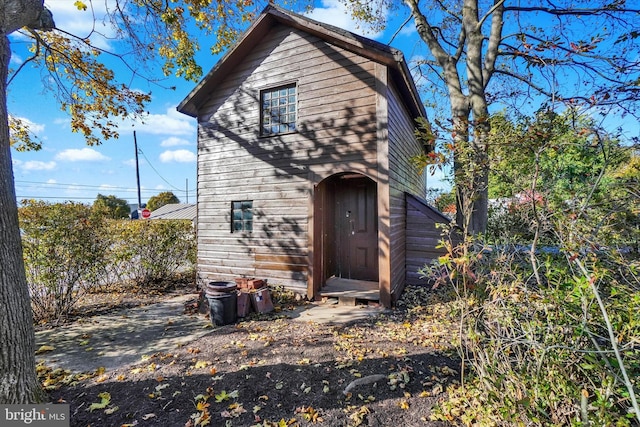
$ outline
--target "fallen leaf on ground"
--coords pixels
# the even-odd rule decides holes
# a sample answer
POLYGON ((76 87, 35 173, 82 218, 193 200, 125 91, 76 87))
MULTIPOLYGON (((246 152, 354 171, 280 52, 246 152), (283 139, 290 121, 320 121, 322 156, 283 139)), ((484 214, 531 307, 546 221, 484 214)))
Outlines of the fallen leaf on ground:
POLYGON ((110 415, 117 411, 120 408, 117 406, 114 407, 105 409, 104 413, 108 415, 110 415))
POLYGON ((48 345, 42 345, 36 352, 36 354, 42 354, 42 353, 55 350, 55 347, 48 345))
POLYGON ((101 392, 103 393, 98 394, 98 396, 101 400, 101 402, 99 403, 92 403, 88 409, 87 410, 91 412, 94 410, 99 409, 103 409, 107 406, 109 405, 111 397, 110 393, 106 392, 101 392))

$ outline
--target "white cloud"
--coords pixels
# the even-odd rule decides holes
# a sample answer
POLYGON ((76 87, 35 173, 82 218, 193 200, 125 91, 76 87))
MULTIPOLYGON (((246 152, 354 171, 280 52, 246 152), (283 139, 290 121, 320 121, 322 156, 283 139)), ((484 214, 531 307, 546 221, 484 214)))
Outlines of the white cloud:
POLYGON ((68 126, 70 125, 71 120, 67 117, 61 118, 63 117, 58 117, 60 118, 55 118, 53 121, 53 123, 57 125, 68 126))
POLYGON ((196 161, 196 155, 192 152, 188 150, 182 150, 166 151, 160 154, 160 158, 161 162, 166 163, 172 162, 187 163, 196 161))
POLYGON ((12 51, 11 56, 10 63, 13 65, 21 65, 24 61, 22 57, 13 52, 12 51))
POLYGON ((62 161, 68 161, 73 162, 84 161, 93 162, 106 161, 111 159, 97 151, 90 148, 83 148, 81 149, 68 149, 61 152, 56 155, 55 159, 62 161))
MULTIPOLYGON (((13 167, 16 169, 20 169, 24 171, 30 172, 37 171, 49 171, 55 169, 58 164, 54 161, 48 162, 43 162, 39 160, 32 160, 24 161, 16 159, 12 159, 13 167)), ((55 184, 55 181, 51 180, 46 182, 50 184, 55 184)))
MULTIPOLYGON (((350 12, 343 3, 336 0, 321 0, 322 7, 316 7, 305 15, 312 19, 332 25, 349 31, 358 34, 374 39, 381 36, 383 32, 373 32, 368 25, 359 22, 353 18, 350 12)), ((385 17, 388 12, 384 11, 385 17)))
POLYGON ((173 107, 167 109, 166 114, 148 114, 141 119, 134 122, 125 122, 122 127, 129 126, 139 132, 150 134, 161 135, 186 136, 193 136, 195 140, 195 121, 191 118, 178 112, 173 107))
MULTIPOLYGON (((129 167, 134 168, 136 167, 136 160, 135 158, 132 158, 122 161, 122 165, 123 164, 129 167)), ((145 159, 143 158, 139 158, 138 163, 139 166, 146 165, 147 163, 145 159)))
POLYGON ((411 38, 412 37, 417 37, 417 31, 414 20, 412 19, 411 19, 403 26, 399 33, 400 36, 403 36, 411 38))
POLYGON ((58 164, 54 161, 47 162, 39 161, 26 161, 21 163, 19 166, 22 170, 29 171, 49 171, 55 169, 58 164))
POLYGON ((65 191, 66 194, 75 195, 80 194, 85 191, 84 189, 77 184, 76 185, 75 183, 68 186, 67 187, 65 191))
POLYGON ((163 147, 182 146, 187 145, 191 145, 191 143, 187 140, 182 138, 174 137, 170 137, 163 140, 160 145, 163 147))
POLYGON ((45 125, 44 124, 36 123, 27 118, 23 117, 13 116, 13 118, 18 120, 23 123, 22 124, 28 128, 31 133, 35 135, 40 137, 42 133, 44 133, 45 129, 45 125))
POLYGON ((54 179, 49 179, 45 182, 48 184, 55 184, 58 182, 54 179))
POLYGON ((104 191, 108 191, 116 189, 118 187, 108 184, 101 184, 99 188, 101 192, 104 191))

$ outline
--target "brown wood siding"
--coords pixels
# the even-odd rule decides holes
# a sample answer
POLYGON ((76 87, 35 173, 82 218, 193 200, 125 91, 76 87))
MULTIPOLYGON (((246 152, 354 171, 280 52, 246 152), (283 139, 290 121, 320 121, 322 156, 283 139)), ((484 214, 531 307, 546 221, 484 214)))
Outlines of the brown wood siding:
POLYGON ((376 102, 377 116, 377 137, 378 201, 377 211, 378 215, 378 271, 379 293, 380 303, 386 307, 392 307, 391 255, 391 242, 390 238, 391 222, 389 200, 389 182, 388 178, 389 170, 388 100, 387 98, 389 73, 386 66, 378 64, 376 68, 376 86, 377 98, 376 102))
POLYGON ((424 198, 426 191, 424 178, 420 174, 417 168, 411 163, 410 159, 421 152, 422 148, 414 136, 414 120, 402 103, 394 86, 390 85, 388 93, 388 111, 389 121, 388 125, 389 141, 389 172, 391 228, 391 264, 392 290, 393 300, 397 299, 404 287, 410 267, 406 265, 407 228, 405 193, 414 194, 424 198))
POLYGON ((376 169, 376 124, 374 63, 303 32, 277 25, 216 88, 198 114, 198 273, 201 280, 229 280, 242 275, 268 279, 271 284, 281 284, 306 293, 309 258, 309 201, 314 188, 308 177, 310 168, 324 169, 335 163, 364 164, 371 170, 376 169), (259 90, 296 82, 298 97, 298 133, 262 138, 259 134, 259 90), (253 233, 231 233, 230 225, 231 203, 235 200, 253 200, 253 233))
POLYGON ((436 247, 442 238, 441 234, 441 230, 437 228, 436 223, 446 223, 450 222, 447 218, 432 208, 422 199, 407 195, 406 197, 407 213, 407 236, 406 248, 407 284, 426 284, 426 280, 420 278, 418 270, 444 254, 445 250, 436 247))

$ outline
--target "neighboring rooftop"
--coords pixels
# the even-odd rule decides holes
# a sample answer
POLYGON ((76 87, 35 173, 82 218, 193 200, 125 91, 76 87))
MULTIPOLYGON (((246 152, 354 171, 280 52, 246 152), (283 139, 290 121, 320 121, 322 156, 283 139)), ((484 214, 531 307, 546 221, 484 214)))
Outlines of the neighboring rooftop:
POLYGON ((167 204, 151 212, 150 219, 185 219, 193 221, 197 220, 196 219, 196 204, 167 204))

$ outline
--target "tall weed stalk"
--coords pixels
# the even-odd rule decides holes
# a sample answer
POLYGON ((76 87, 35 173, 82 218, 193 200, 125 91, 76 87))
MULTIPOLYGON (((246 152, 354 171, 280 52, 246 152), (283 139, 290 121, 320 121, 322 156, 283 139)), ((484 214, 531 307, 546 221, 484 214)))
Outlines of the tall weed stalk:
MULTIPOLYGON (((537 140, 531 141, 531 181, 522 187, 531 197, 501 212, 497 218, 510 229, 490 224, 491 236, 476 234, 454 242, 448 232, 442 244, 448 253, 422 272, 439 286, 452 286, 459 298, 453 306, 460 323, 458 342, 466 377, 461 388, 450 390, 450 398, 434 411, 433 418, 447 420, 457 419, 467 425, 526 425, 627 426, 640 424, 640 411, 637 400, 640 374, 640 259, 637 248, 628 244, 638 232, 636 223, 620 212, 637 212, 638 202, 626 181, 603 181, 609 170, 609 156, 601 139, 595 138, 586 142, 601 150, 590 179, 581 181, 579 191, 569 200, 549 203, 555 190, 540 179, 542 153, 558 149, 553 139, 554 123, 550 119, 541 133, 536 125, 531 127, 537 140), (616 226, 629 227, 627 232, 612 233, 616 226)), ((455 183, 468 199, 474 199, 474 182, 459 179, 455 183)), ((464 219, 470 215, 469 206, 458 205, 464 219)), ((585 142, 569 140, 566 145, 585 142)))

